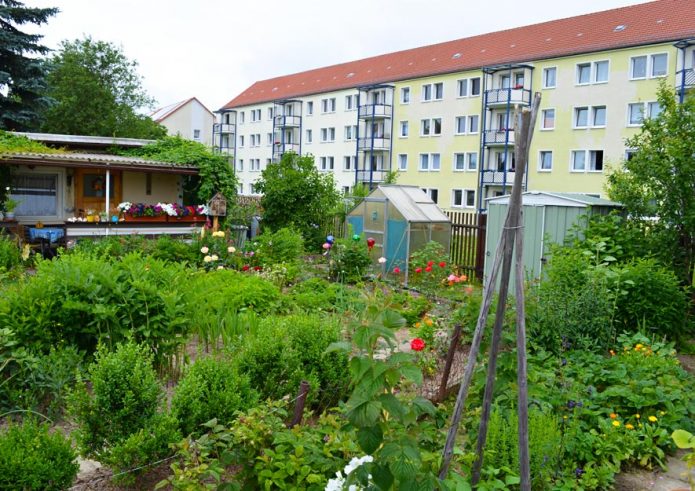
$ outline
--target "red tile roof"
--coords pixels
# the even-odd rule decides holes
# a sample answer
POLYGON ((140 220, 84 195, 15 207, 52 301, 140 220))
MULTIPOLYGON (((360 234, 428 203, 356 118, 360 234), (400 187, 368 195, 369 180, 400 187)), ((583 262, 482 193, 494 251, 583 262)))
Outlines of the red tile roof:
POLYGON ((221 108, 226 109, 349 88, 467 70, 507 63, 518 63, 583 53, 677 40, 695 36, 695 0, 661 0, 652 2, 536 24, 372 57, 256 82, 221 108))

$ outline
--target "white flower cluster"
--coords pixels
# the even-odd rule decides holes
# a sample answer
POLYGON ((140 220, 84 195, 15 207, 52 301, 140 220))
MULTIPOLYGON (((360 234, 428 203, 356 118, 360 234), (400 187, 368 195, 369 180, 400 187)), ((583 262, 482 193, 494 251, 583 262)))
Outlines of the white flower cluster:
POLYGON ((117 207, 118 210, 122 212, 129 210, 132 205, 132 203, 130 202, 121 202, 117 207))
MULTIPOLYGON (((347 464, 343 470, 345 477, 341 471, 336 472, 336 478, 329 480, 325 488, 325 491, 343 491, 346 477, 363 464, 373 462, 373 456, 367 455, 360 458, 355 457, 347 464)), ((350 485, 347 489, 350 491, 360 491, 362 488, 355 485, 350 485)))
POLYGON ((171 203, 163 203, 159 202, 161 203, 157 203, 157 206, 161 207, 164 212, 169 216, 178 216, 178 214, 176 210, 171 203))
POLYGON ((196 210, 199 215, 207 215, 209 214, 209 210, 207 206, 205 205, 198 205, 196 210))

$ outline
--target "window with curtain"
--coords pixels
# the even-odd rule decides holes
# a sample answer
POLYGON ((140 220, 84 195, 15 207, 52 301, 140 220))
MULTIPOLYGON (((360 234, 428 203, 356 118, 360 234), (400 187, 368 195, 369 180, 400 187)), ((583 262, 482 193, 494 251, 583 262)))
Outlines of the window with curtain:
POLYGON ((15 211, 18 216, 58 216, 58 195, 57 190, 58 178, 58 174, 20 174, 13 175, 11 197, 19 203, 15 211))

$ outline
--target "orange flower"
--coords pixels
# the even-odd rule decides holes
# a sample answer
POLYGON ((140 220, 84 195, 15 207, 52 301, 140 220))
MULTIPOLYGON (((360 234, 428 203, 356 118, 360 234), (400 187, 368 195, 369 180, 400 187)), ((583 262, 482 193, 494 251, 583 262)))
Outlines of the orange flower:
POLYGON ((424 321, 427 326, 431 326, 433 325, 433 321, 429 318, 425 318, 424 321))
POLYGON ((608 416, 612 419, 616 419, 617 418, 617 414, 613 413, 612 413, 608 416))
POLYGON ((420 322, 416 322, 414 325, 415 328, 419 328, 421 327, 421 323, 420 322))

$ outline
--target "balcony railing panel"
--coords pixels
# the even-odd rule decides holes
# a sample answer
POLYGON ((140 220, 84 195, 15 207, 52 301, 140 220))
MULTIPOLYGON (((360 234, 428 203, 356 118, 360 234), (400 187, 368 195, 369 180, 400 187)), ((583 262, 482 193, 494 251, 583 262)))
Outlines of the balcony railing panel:
POLYGON ((377 118, 381 119, 386 118, 390 118, 392 115, 392 106, 385 104, 366 104, 359 106, 358 117, 361 119, 370 119, 377 118))
POLYGON ((276 127, 297 127, 301 125, 301 116, 282 115, 278 115, 274 117, 275 124, 276 127))
POLYGON ((514 145, 514 131, 510 129, 492 129, 490 130, 485 130, 484 135, 486 145, 506 145, 504 144, 514 145))
POLYGON ((505 184, 509 186, 513 183, 514 177, 515 174, 513 170, 508 170, 506 173, 506 181, 505 178, 505 172, 501 170, 491 169, 481 169, 482 179, 482 185, 503 185, 505 184))
POLYGON ((679 71, 678 70, 675 81, 676 85, 680 90, 681 86, 686 89, 695 87, 695 69, 693 68, 683 70, 679 71))
POLYGON ((527 89, 506 88, 504 89, 494 89, 486 91, 486 102, 489 107, 491 105, 514 104, 530 105, 531 99, 531 91, 527 89))
POLYGON ((235 124, 219 123, 215 123, 213 126, 213 133, 220 133, 224 134, 235 133, 235 124))
POLYGON ((357 181, 366 183, 373 182, 384 182, 386 179, 389 170, 379 169, 381 170, 368 170, 361 169, 357 171, 357 181))
POLYGON ((390 148, 391 141, 390 137, 363 137, 358 139, 358 151, 388 151, 390 148))

